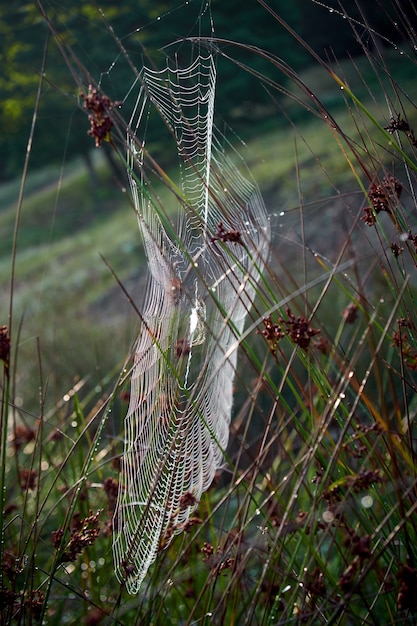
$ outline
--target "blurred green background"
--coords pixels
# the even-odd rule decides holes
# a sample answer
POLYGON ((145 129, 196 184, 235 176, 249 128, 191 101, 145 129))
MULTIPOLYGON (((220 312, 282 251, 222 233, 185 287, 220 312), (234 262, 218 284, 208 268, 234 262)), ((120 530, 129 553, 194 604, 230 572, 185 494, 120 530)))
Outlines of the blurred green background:
MULTIPOLYGON (((316 174, 312 152, 321 160, 336 184, 342 184, 347 171, 343 156, 332 148, 322 124, 286 93, 287 89, 300 96, 284 75, 248 45, 264 49, 297 71, 326 104, 348 115, 338 87, 274 17, 255 0, 176 1, 134 0, 91 2, 43 0, 41 4, 30 1, 0 5, 0 46, 3 63, 0 78, 0 251, 1 323, 8 323, 10 297, 13 293, 13 344, 17 351, 16 406, 36 413, 41 389, 45 389, 46 408, 55 408, 68 389, 86 379, 88 389, 104 389, 110 373, 117 375, 137 333, 138 317, 101 257, 109 264, 140 309, 143 300, 146 270, 144 256, 123 170, 107 144, 95 150, 81 96, 93 82, 114 101, 124 101, 119 114, 128 121, 138 91, 134 73, 145 63, 163 69, 167 57, 187 65, 197 43, 180 43, 187 37, 215 35, 220 40, 217 44, 216 120, 221 129, 237 144, 262 191, 272 216, 297 205, 298 194, 295 176, 294 131, 287 118, 296 123, 306 142, 298 148, 298 165, 302 168, 304 192, 315 201, 332 193, 325 177, 316 174), (17 258, 11 287, 11 257, 23 168, 42 70, 43 78, 16 239, 17 258), (243 43, 246 49, 223 41, 243 43)), ((383 37, 361 41, 364 30, 342 17, 336 0, 325 7, 311 0, 271 1, 270 5, 321 57, 343 64, 343 60, 353 56, 359 72, 353 74, 350 60, 343 70, 361 91, 379 89, 378 80, 363 56, 363 47, 385 46, 388 42, 403 41, 393 20, 391 3, 378 2, 378 12, 372 0, 362 1, 360 10, 349 6, 350 15, 359 22, 367 21, 383 37)), ((387 45, 385 58, 396 78, 402 74, 410 85, 414 84, 414 67, 387 45)), ((163 157, 166 149, 164 136, 153 135, 154 155, 163 157)), ((122 120, 114 139, 123 155, 124 126, 122 120)), ((275 232, 287 232, 291 227, 289 212, 283 225, 274 225, 275 232)), ((310 227, 319 231, 323 226, 317 215, 310 227)), ((167 190, 161 190, 162 201, 173 204, 167 190)), ((292 254, 299 259, 299 248, 292 248, 292 254)))
MULTIPOLYGON (((211 19, 216 37, 261 48, 279 57, 298 72, 313 61, 287 31, 275 21, 268 11, 255 0, 212 0, 210 12, 202 0, 166 2, 151 0, 105 1, 98 3, 102 16, 93 2, 68 0, 60 2, 44 0, 41 10, 37 2, 0 3, 0 44, 2 63, 0 86, 0 180, 7 180, 19 175, 23 164, 43 59, 45 54, 45 80, 41 97, 32 158, 38 167, 61 160, 65 150, 66 158, 84 154, 91 149, 91 139, 86 136, 84 115, 79 111, 80 90, 76 80, 87 90, 89 81, 98 83, 112 100, 123 100, 133 80, 133 72, 107 28, 106 21, 110 24, 133 64, 139 70, 144 62, 163 63, 163 58, 171 54, 170 44, 187 36, 211 36, 211 19), (72 50, 71 63, 77 75, 75 81, 58 48, 57 40, 72 50), (47 20, 51 23, 56 37, 51 36, 47 20)), ((253 74, 237 70, 235 63, 228 61, 223 55, 248 65, 252 71, 277 79, 271 64, 250 52, 225 44, 219 44, 217 97, 216 112, 237 130, 248 132, 266 117, 272 103, 266 89, 253 74)), ((272 0, 269 4, 309 45, 323 57, 342 59, 363 52, 360 43, 353 38, 351 25, 337 14, 339 3, 335 0, 326 3, 326 7, 309 0, 295 0, 291 2, 272 0)), ((362 22, 368 19, 372 28, 392 41, 399 39, 391 2, 378 2, 377 10, 373 0, 363 0, 359 11, 354 2, 349 8, 349 16, 362 22)), ((190 54, 185 46, 179 53, 190 54)), ((378 44, 383 46, 383 38, 378 38, 378 44)), ((358 25, 358 38, 362 30, 358 25)))

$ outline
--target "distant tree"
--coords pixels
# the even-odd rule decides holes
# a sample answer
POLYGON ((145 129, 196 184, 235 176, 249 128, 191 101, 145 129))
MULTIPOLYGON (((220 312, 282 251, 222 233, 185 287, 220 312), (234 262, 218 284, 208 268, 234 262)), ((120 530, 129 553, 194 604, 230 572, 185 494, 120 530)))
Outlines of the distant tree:
POLYGON ((47 34, 47 29, 35 7, 23 2, 15 5, 3 3, 0 7, 0 53, 3 68, 0 77, 0 178, 6 178, 12 175, 23 162, 25 154, 26 143, 32 115, 36 91, 39 81, 38 75, 41 67, 42 50, 47 34), (34 46, 33 40, 37 42, 34 46))

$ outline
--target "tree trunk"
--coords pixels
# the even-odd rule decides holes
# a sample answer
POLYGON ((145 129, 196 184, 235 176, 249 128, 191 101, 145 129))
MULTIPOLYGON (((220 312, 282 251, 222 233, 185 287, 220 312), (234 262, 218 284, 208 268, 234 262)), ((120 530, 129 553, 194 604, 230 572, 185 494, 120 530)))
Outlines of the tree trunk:
POLYGON ((100 185, 100 182, 96 171, 94 167, 92 156, 90 151, 83 152, 83 156, 89 175, 91 189, 94 191, 98 189, 100 185))
POLYGON ((113 150, 109 144, 104 142, 100 145, 104 151, 105 156, 113 176, 117 183, 121 187, 125 187, 126 183, 126 175, 124 171, 121 167, 119 161, 116 160, 113 153, 113 150))

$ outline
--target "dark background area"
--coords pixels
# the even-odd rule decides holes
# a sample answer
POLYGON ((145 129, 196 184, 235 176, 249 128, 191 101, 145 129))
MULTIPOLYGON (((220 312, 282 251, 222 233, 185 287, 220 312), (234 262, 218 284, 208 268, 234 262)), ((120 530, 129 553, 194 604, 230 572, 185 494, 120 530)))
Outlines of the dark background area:
MULTIPOLYGON (((113 100, 123 100, 134 80, 134 68, 140 69, 143 63, 164 67, 166 57, 176 53, 180 62, 188 62, 191 43, 172 46, 172 42, 187 37, 210 36, 213 22, 216 37, 261 48, 277 56, 298 72, 304 69, 313 61, 309 55, 257 0, 212 0, 209 11, 201 0, 175 3, 151 0, 105 0, 100 3, 101 15, 94 3, 69 0, 45 2, 40 6, 30 0, 9 5, 3 1, 0 11, 0 45, 3 62, 0 83, 0 181, 19 176, 22 167, 44 58, 45 70, 31 163, 39 167, 77 155, 86 155, 93 145, 86 133, 87 126, 80 93, 86 92, 90 83, 97 84, 113 100), (130 59, 122 55, 117 38, 130 59), (108 24, 113 28, 117 39, 111 35, 108 24)), ((332 0, 324 6, 311 0, 270 1, 270 7, 325 60, 363 54, 363 47, 385 46, 384 39, 401 44, 405 33, 410 33, 416 20, 415 11, 403 12, 401 25, 389 1, 361 0, 360 10, 353 1, 347 8, 350 18, 345 20, 339 2, 332 0), (372 37, 362 25, 367 22, 379 36, 372 37)), ((251 70, 285 86, 285 76, 260 56, 230 44, 220 43, 218 60, 217 114, 238 131, 249 132, 252 125, 261 123, 271 98, 257 76, 239 69, 236 64, 250 63, 251 70)), ((126 101, 126 117, 129 117, 129 101, 126 101)))

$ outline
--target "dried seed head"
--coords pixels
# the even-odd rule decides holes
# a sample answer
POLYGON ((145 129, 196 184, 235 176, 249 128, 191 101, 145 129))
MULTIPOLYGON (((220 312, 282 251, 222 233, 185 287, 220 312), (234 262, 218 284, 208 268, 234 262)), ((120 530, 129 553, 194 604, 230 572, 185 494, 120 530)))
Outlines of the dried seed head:
POLYGON ((301 316, 297 317, 293 314, 290 308, 288 306, 287 311, 288 320, 282 319, 280 321, 287 326, 287 333, 293 342, 307 352, 307 350, 313 337, 320 333, 319 329, 310 328, 308 319, 301 316))
POLYGON ((36 435, 36 431, 33 429, 26 426, 27 425, 16 425, 14 429, 13 435, 11 439, 11 443, 16 451, 20 449, 22 445, 26 444, 35 439, 36 435))
POLYGON ((397 605, 400 610, 407 610, 413 612, 417 612, 417 596, 416 592, 417 586, 417 569, 416 569, 406 564, 401 566, 399 572, 398 572, 399 588, 397 599, 397 605))
POLYGON ((191 506, 195 506, 197 502, 197 500, 195 496, 192 492, 186 492, 181 496, 179 506, 180 510, 182 511, 191 506))
POLYGON ((92 113, 88 116, 90 124, 90 129, 87 133, 94 138, 96 147, 100 147, 103 141, 111 142, 111 132, 114 124, 110 117, 109 113, 115 106, 120 106, 120 102, 112 102, 107 96, 99 94, 97 90, 90 85, 87 95, 82 94, 85 108, 92 113))
POLYGON ((264 336, 272 352, 276 350, 278 343, 285 335, 280 325, 273 323, 271 316, 269 316, 263 319, 264 330, 256 332, 264 336))
POLYGON ((417 142, 415 138, 414 133, 410 126, 408 122, 402 118, 400 113, 398 113, 397 117, 391 117, 388 125, 383 128, 392 135, 396 132, 403 132, 407 136, 410 141, 412 145, 416 146, 417 142))
POLYGON ((219 222, 217 226, 217 231, 215 235, 211 239, 211 244, 217 241, 221 241, 225 243, 230 242, 237 244, 244 245, 242 240, 240 231, 231 229, 231 230, 226 231, 222 222, 219 222))
POLYGON ((358 307, 355 303, 351 302, 344 310, 342 314, 343 319, 344 319, 346 324, 352 324, 356 321, 358 313, 358 307))
POLYGON ((28 469, 22 469, 19 473, 20 483, 21 491, 34 490, 36 485, 36 471, 28 469))
POLYGON ((398 258, 401 253, 404 252, 404 248, 400 247, 397 243, 393 242, 390 247, 393 254, 395 258, 398 258))
POLYGON ((9 334, 7 326, 3 325, 4 326, 0 326, 0 360, 4 362, 6 374, 8 373, 10 360, 10 353, 11 343, 9 334))
POLYGON ((375 214, 385 211, 391 215, 395 209, 396 203, 402 192, 403 187, 400 181, 390 174, 387 174, 380 184, 374 183, 371 184, 368 190, 368 197, 372 206, 364 207, 364 215, 361 219, 369 226, 373 226, 376 222, 375 214))
POLYGON ((103 486, 104 490, 108 498, 108 503, 109 511, 113 512, 115 509, 117 499, 119 483, 116 479, 109 477, 104 481, 103 486))
MULTIPOLYGON (((86 546, 92 545, 100 533, 100 528, 98 519, 101 512, 100 510, 94 514, 90 511, 90 515, 82 520, 78 513, 74 514, 70 526, 70 530, 71 536, 61 556, 61 562, 74 562, 82 552, 86 546)), ((52 538, 54 547, 58 549, 61 544, 64 533, 64 529, 60 528, 52 532, 52 538)))
POLYGON ((182 356, 184 356, 190 354, 191 349, 190 342, 185 338, 179 338, 177 342, 175 348, 176 355, 178 358, 182 356))

